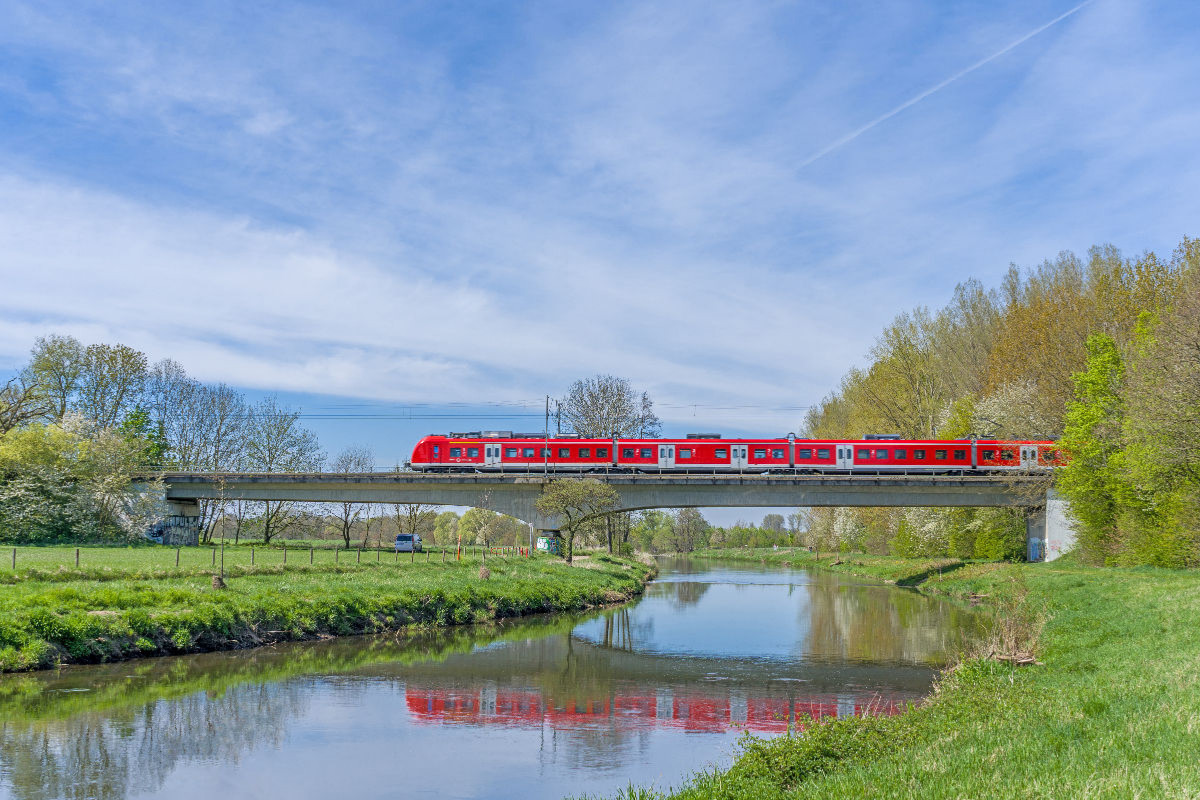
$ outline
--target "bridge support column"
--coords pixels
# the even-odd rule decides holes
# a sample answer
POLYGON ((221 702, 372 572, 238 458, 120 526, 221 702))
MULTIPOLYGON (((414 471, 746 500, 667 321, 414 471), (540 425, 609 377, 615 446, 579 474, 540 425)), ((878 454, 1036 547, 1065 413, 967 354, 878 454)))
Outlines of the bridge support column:
POLYGON ((1032 561, 1053 561, 1074 547, 1076 538, 1069 514, 1069 503, 1052 489, 1047 492, 1045 505, 1029 509, 1026 518, 1026 532, 1027 560, 1032 561))
POLYGON ((199 502, 195 500, 166 500, 166 515, 159 525, 162 535, 163 545, 182 546, 193 546, 199 544, 201 517, 199 502))

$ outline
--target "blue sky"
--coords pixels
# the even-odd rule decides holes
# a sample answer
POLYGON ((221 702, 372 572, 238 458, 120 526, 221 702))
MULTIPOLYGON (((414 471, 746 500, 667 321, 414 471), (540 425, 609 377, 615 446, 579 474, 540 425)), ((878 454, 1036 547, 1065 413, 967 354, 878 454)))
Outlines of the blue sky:
MULTIPOLYGON (((894 314, 918 304, 940 305, 967 276, 994 283, 1011 262, 1025 265, 1097 243, 1169 252, 1183 234, 1197 234, 1200 176, 1200 4, 1127 0, 1068 2, 591 3, 26 3, 0 0, 0 368, 19 365, 36 335, 59 330, 89 341, 121 341, 180 361, 201 378, 284 395, 309 411, 400 413, 410 407, 461 411, 461 427, 511 427, 493 416, 517 402, 535 428, 542 397, 596 371, 624 375, 658 399, 669 433, 701 429, 779 434, 796 428, 804 407, 826 394, 894 314)), ((313 418, 328 448, 363 440, 391 463, 423 432, 459 427, 458 421, 313 418)))

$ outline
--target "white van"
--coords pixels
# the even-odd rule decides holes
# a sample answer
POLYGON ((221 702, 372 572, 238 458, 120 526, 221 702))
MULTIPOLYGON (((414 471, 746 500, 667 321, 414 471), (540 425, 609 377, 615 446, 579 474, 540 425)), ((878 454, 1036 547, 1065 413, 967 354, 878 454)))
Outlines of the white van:
POLYGON ((423 552, 422 541, 419 534, 397 534, 395 541, 395 552, 423 552))

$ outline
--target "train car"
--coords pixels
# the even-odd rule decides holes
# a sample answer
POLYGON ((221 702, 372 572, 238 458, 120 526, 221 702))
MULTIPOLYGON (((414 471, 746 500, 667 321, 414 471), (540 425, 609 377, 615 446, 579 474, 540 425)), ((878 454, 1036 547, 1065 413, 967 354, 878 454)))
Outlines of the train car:
POLYGON ((415 446, 409 466, 420 471, 488 472, 493 471, 577 473, 600 472, 730 472, 791 474, 837 472, 884 473, 993 472, 1049 469, 1062 463, 1062 456, 1053 441, 949 440, 903 440, 893 435, 872 435, 860 440, 815 440, 795 438, 724 439, 718 434, 690 434, 683 438, 635 438, 589 439, 566 435, 525 434, 506 431, 476 432, 424 436, 415 446))

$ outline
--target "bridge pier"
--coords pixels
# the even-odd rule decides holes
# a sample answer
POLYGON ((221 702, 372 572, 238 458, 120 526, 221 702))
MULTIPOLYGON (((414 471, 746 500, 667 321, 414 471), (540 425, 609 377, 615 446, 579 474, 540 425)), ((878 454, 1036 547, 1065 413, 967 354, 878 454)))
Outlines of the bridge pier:
POLYGON ((166 503, 166 514, 159 526, 162 532, 163 544, 175 546, 193 546, 199 544, 201 521, 201 512, 198 500, 184 500, 168 499, 166 503))

